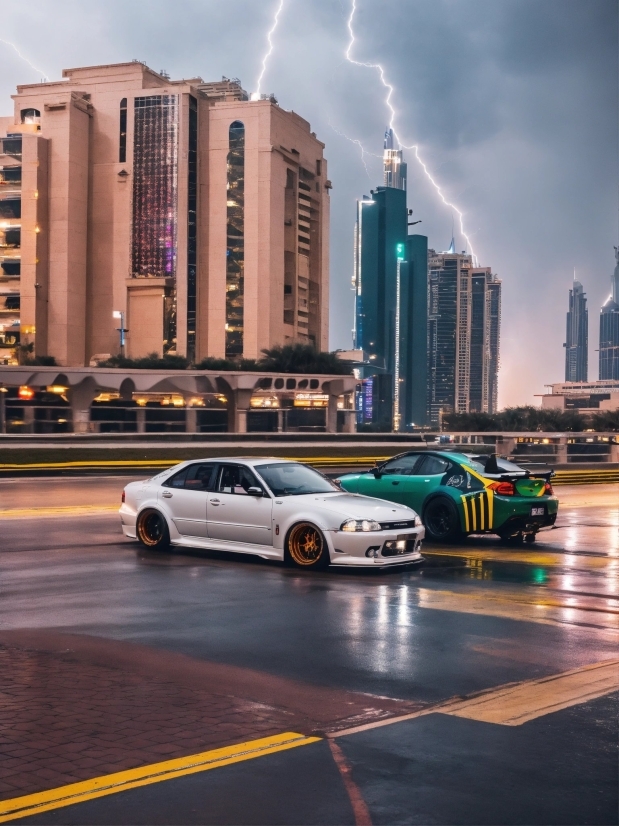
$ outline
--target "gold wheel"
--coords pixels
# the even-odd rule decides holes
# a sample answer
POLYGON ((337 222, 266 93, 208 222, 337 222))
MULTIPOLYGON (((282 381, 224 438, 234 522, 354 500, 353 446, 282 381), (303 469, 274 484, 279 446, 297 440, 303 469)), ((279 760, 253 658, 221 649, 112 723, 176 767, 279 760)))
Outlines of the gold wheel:
POLYGON ((138 518, 137 525, 137 535, 140 542, 147 547, 154 548, 162 548, 167 547, 169 540, 167 525, 163 516, 155 510, 148 510, 141 513, 138 518))
POLYGON ((324 563, 325 541, 320 531, 314 526, 308 523, 301 523, 293 528, 288 539, 288 549, 291 559, 296 565, 304 567, 318 566, 324 563))

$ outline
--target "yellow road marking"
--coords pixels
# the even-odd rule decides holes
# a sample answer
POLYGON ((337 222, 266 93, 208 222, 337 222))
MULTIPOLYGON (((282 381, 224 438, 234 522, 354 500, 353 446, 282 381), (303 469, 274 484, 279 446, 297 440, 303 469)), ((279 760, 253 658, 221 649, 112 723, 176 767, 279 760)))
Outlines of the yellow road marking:
MULTIPOLYGON (((506 549, 494 550, 466 550, 455 548, 449 550, 424 548, 422 552, 425 557, 454 557, 460 559, 468 559, 477 561, 496 562, 511 562, 522 563, 547 567, 566 567, 565 555, 559 552, 553 554, 540 552, 510 551, 506 549)), ((589 568, 607 568, 612 561, 605 557, 581 554, 579 560, 583 566, 589 568)))
POLYGON ((453 701, 437 709, 441 713, 479 721, 511 726, 516 726, 553 712, 586 702, 619 690, 619 659, 597 663, 553 676, 504 687, 469 699, 453 701))
POLYGON ((544 624, 562 625, 573 622, 583 622, 614 633, 619 629, 619 611, 615 609, 599 607, 585 603, 586 598, 579 597, 579 604, 570 604, 565 601, 531 597, 520 595, 504 596, 486 593, 468 593, 420 588, 418 592, 418 606, 421 608, 498 617, 514 620, 544 624))
POLYGON ((20 508, 0 509, 0 519, 29 518, 35 516, 48 516, 79 515, 118 511, 119 505, 98 506, 94 505, 84 505, 82 506, 65 506, 51 507, 29 508, 20 508))
POLYGON ((9 800, 0 801, 0 823, 63 807, 123 791, 220 767, 316 742, 322 739, 291 732, 284 733, 202 753, 103 776, 54 789, 9 800))
POLYGON ((606 660, 545 678, 529 680, 488 690, 469 697, 457 697, 408 714, 372 722, 332 733, 329 737, 336 738, 402 722, 435 713, 441 713, 503 725, 515 726, 556 711, 586 702, 619 690, 619 660, 606 660))

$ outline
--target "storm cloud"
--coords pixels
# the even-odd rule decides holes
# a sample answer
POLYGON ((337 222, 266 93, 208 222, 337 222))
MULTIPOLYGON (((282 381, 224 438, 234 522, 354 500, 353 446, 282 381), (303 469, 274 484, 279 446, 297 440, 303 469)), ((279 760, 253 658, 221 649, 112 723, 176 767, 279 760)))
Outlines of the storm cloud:
MULTIPOLYGON (((608 293, 619 229, 618 7, 614 0, 356 0, 354 59, 382 65, 394 90, 397 132, 405 144, 415 144, 448 198, 465 213, 465 225, 479 259, 504 280, 500 388, 500 405, 531 402, 546 382, 562 381, 567 293, 575 271, 589 298, 590 326, 589 379, 597 378, 598 313, 608 293)), ((4 8, 2 37, 12 42, 52 79, 59 79, 63 68, 139 59, 175 78, 237 76, 249 92, 254 88, 276 2, 201 0, 88 0, 27 0, 4 8)), ((348 347, 351 341, 352 297, 350 287, 355 199, 382 183, 381 158, 366 154, 367 173, 358 147, 341 135, 361 141, 368 151, 379 156, 389 113, 377 71, 349 64, 344 57, 348 39, 349 0, 287 0, 274 39, 275 46, 263 83, 263 91, 274 92, 282 106, 305 116, 326 146, 332 189, 331 274, 331 347, 348 347)), ((432 248, 446 250, 451 237, 453 212, 444 206, 409 150, 409 204, 432 248)), ((0 42, 0 115, 9 114, 16 84, 40 81, 40 75, 0 42)), ((456 247, 465 249, 456 221, 456 247)))

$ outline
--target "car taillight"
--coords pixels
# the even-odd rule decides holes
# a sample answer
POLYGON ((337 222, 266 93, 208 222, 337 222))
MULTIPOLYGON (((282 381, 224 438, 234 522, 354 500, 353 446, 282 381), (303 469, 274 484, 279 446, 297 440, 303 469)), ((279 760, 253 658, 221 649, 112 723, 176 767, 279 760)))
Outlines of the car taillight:
POLYGON ((502 482, 495 482, 491 483, 489 487, 498 495, 504 495, 511 496, 515 495, 515 488, 513 482, 504 481, 502 482))
POLYGON ((546 482, 545 485, 544 491, 544 495, 554 495, 554 492, 552 486, 549 482, 546 482))
POLYGON ((121 497, 121 503, 125 503, 125 491, 123 490, 121 497))

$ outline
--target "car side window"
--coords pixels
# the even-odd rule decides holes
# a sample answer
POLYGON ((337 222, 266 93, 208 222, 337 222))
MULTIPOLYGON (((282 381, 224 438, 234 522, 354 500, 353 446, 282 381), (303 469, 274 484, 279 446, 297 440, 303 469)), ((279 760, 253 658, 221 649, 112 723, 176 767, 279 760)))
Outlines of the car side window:
POLYGON ((449 461, 437 456, 425 456, 419 470, 419 474, 428 476, 444 474, 448 469, 450 464, 449 461))
POLYGON ((185 480, 187 475, 188 467, 185 467, 180 471, 167 479, 161 484, 165 487, 179 488, 183 488, 185 484, 185 480))
POLYGON ((406 454, 404 455, 390 460, 381 467, 381 473, 387 475, 412 475, 418 462, 420 457, 419 454, 406 454))
POLYGON ((196 490, 210 491, 214 488, 212 484, 214 473, 216 467, 215 463, 196 463, 188 467, 187 474, 184 485, 185 489, 196 490))
POLYGON ((258 487, 264 489, 255 476, 248 468, 238 465, 222 465, 220 473, 217 488, 217 492, 241 495, 247 495, 247 492, 250 487, 258 487))

